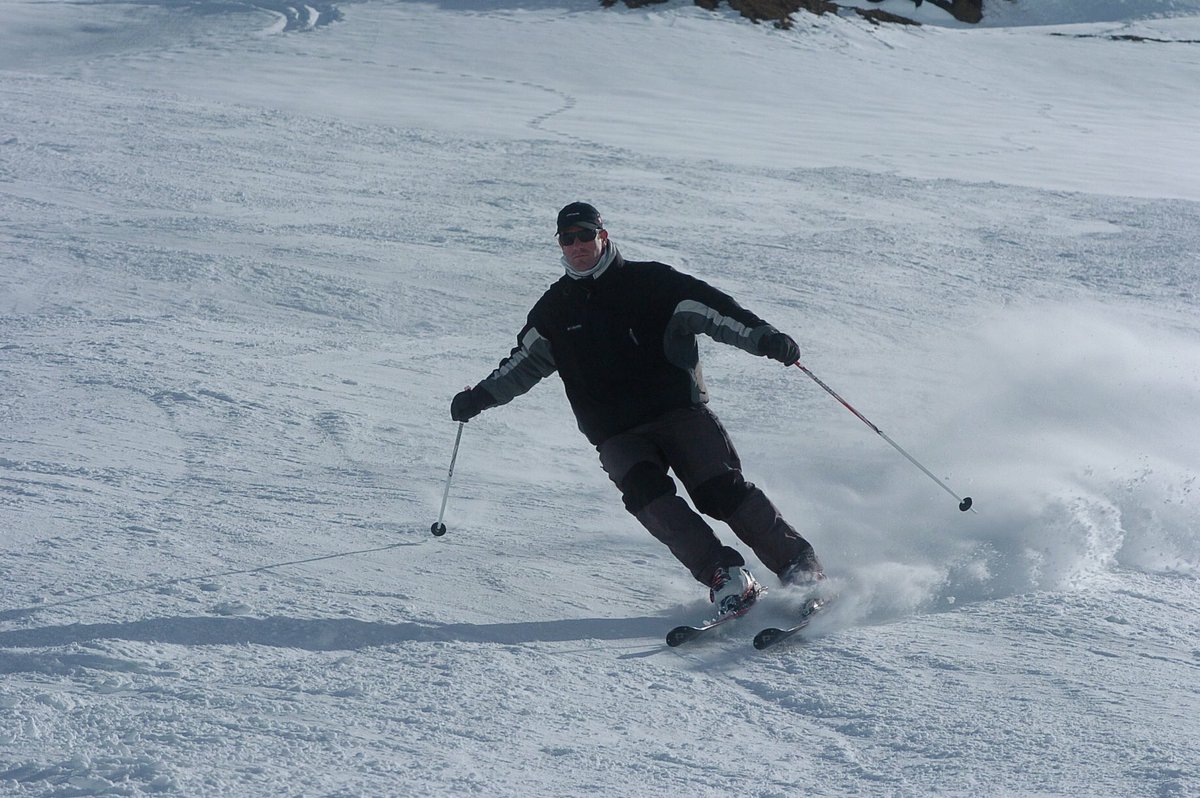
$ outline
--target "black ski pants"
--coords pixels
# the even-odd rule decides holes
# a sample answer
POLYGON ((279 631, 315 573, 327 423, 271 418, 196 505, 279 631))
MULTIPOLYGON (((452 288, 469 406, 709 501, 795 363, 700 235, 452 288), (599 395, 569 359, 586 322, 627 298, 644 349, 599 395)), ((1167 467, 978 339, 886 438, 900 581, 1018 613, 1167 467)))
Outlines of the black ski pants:
POLYGON ((722 544, 710 525, 677 494, 673 472, 699 512, 728 524, 738 538, 752 549, 758 559, 778 575, 794 563, 817 563, 812 546, 791 527, 761 490, 744 480, 739 457, 723 425, 709 409, 702 405, 668 412, 656 420, 610 438, 597 447, 603 468, 621 492, 626 507, 655 538, 664 543, 701 584, 710 585, 716 568, 745 564, 740 552, 722 544))

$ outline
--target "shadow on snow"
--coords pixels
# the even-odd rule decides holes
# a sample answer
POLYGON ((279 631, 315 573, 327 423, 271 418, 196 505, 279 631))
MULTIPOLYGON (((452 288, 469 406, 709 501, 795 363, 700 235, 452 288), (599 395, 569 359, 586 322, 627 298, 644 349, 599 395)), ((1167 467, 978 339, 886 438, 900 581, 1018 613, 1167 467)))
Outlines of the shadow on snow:
MULTIPOLYGON (((352 619, 300 619, 274 616, 265 618, 196 616, 159 618, 120 623, 77 624, 0 632, 0 648, 64 646, 105 639, 186 645, 237 645, 250 644, 318 651, 353 650, 415 642, 451 642, 512 644, 594 640, 625 640, 661 637, 666 616, 609 619, 597 618, 487 624, 456 623, 438 624, 369 622, 352 619)), ((27 656, 0 651, 0 673, 28 670, 27 656)))

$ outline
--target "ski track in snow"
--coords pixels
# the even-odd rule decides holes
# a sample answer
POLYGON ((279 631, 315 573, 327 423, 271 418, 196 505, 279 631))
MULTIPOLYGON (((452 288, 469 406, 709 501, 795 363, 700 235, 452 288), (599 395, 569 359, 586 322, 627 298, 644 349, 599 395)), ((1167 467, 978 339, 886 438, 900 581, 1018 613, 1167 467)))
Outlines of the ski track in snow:
MULTIPOLYGON (((1200 795, 1200 643, 1196 485, 1200 204, 1188 180, 1188 106, 1167 99, 1198 74, 1194 58, 1130 43, 1060 39, 1001 16, 992 29, 908 31, 815 17, 790 34, 679 6, 639 12, 453 4, 269 5, 5 3, 12 39, 0 67, 0 676, 0 793, 7 795, 1012 795, 1200 795), (664 632, 708 612, 702 590, 630 520, 571 420, 556 379, 466 427, 442 539, 430 538, 453 438, 448 397, 495 366, 556 267, 549 222, 558 206, 579 196, 598 202, 626 256, 663 259, 707 278, 799 338, 807 364, 980 508, 968 515, 804 378, 729 349, 702 343, 712 399, 755 479, 819 547, 843 597, 803 642, 760 654, 749 646, 754 630, 787 619, 795 599, 777 587, 748 618, 699 645, 668 651, 664 632), (745 120, 729 87, 772 72, 764 51, 790 65, 827 55, 849 70, 782 97, 804 105, 812 130, 845 129, 844 144, 767 164, 773 147, 797 148, 788 101, 745 120), (1145 85, 1125 123, 1054 87, 1100 54, 1145 85), (958 103, 965 118, 1015 108, 999 135, 929 147, 923 122, 958 103), (1117 164, 1108 157, 1144 120, 1160 119, 1164 141, 1117 164), (920 50, 937 46, 979 58, 965 78, 920 50), (578 71, 607 47, 625 56, 600 73, 578 71), (763 134, 761 151, 738 153, 730 132, 763 134), (1014 77, 1030 63, 1052 75, 1040 89, 1014 77), (890 102, 848 103, 858 89, 890 102), (710 81, 676 82, 702 65, 710 81)), ((1195 40, 1196 3, 1173 2, 1155 19, 1144 4, 1056 2, 1025 20, 1086 35, 1117 30, 1195 40)))

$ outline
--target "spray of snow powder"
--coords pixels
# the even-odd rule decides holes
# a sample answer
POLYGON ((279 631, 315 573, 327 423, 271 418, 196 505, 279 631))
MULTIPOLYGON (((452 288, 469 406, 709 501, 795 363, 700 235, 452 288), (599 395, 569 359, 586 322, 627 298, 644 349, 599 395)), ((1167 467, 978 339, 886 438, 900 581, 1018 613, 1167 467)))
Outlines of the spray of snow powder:
POLYGON ((887 447, 865 448, 859 428, 846 433, 845 448, 858 450, 839 462, 813 461, 788 477, 801 485, 818 538, 845 579, 861 620, 881 620, 912 611, 944 609, 954 604, 1041 590, 1071 589, 1121 569, 1193 575, 1200 572, 1200 516, 1195 499, 1197 490, 1195 418, 1200 418, 1200 342, 1193 333, 1107 306, 1043 305, 999 311, 931 356, 957 365, 932 414, 918 393, 904 392, 890 410, 902 419, 906 438, 921 442, 920 454, 932 464, 956 464, 947 480, 975 498, 978 513, 960 514, 952 501, 887 447))

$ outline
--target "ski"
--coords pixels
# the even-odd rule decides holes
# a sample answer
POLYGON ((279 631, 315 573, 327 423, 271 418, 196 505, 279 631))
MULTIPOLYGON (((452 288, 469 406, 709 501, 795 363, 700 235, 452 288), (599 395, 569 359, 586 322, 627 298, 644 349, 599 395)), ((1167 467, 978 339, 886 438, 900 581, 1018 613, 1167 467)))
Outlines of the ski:
POLYGON ((743 614, 733 614, 710 620, 698 625, 680 625, 670 630, 666 637, 666 644, 671 647, 677 647, 696 638, 729 621, 742 617, 743 614))
POLYGON ((830 604, 832 597, 815 597, 809 599, 802 608, 799 621, 795 625, 785 628, 779 628, 771 627, 762 630, 754 637, 753 644, 756 649, 762 650, 777 644, 797 634, 809 626, 816 614, 830 604))

